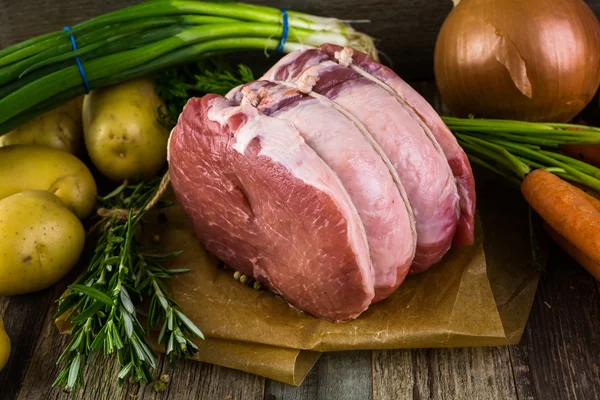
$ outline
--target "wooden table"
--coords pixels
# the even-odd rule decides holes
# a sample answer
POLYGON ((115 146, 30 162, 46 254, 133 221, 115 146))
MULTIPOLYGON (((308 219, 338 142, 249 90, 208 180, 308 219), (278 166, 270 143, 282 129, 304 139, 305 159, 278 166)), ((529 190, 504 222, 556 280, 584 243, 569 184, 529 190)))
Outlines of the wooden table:
MULTIPOLYGON (((301 386, 297 388, 245 373, 196 362, 180 362, 174 370, 160 357, 159 370, 171 376, 172 382, 164 393, 155 393, 150 386, 143 388, 134 385, 116 386, 116 363, 111 360, 94 358, 88 371, 85 391, 79 393, 77 398, 92 399, 284 399, 538 399, 600 399, 600 294, 597 282, 560 250, 552 247, 548 269, 542 276, 529 321, 520 344, 516 346, 491 348, 396 350, 390 351, 362 351, 324 354, 301 386)), ((436 34, 451 5, 450 0, 396 0, 350 1, 292 0, 279 2, 266 0, 262 3, 348 19, 371 19, 373 23, 360 28, 381 39, 379 44, 401 76, 415 82, 415 86, 439 107, 432 78, 432 52, 436 34)), ((52 288, 32 295, 0 299, 0 310, 13 343, 13 353, 8 366, 0 375, 0 399, 68 399, 67 395, 50 388, 58 370, 54 363, 68 340, 57 333, 53 325, 54 300, 61 294, 68 282, 64 281, 52 288)), ((129 0, 83 0, 76 2, 64 0, 0 0, 0 48, 31 36, 60 28, 134 2, 129 0)), ((492 228, 486 239, 486 253, 503 257, 496 244, 503 240, 527 241, 526 208, 517 191, 504 186, 487 174, 476 174, 483 224, 492 228)), ((600 0, 587 1, 600 14, 600 0)), ((524 263, 529 255, 523 254, 524 263)))

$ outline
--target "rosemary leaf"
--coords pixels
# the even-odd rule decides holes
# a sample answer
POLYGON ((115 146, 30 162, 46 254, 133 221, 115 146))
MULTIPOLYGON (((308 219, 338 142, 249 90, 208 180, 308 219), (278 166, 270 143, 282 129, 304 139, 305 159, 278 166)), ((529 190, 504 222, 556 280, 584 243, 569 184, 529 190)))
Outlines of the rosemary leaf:
POLYGON ((181 312, 178 310, 174 309, 174 311, 177 316, 193 334, 202 339, 204 339, 204 337, 201 331, 195 326, 191 320, 181 312))
POLYGON ((98 290, 84 285, 72 285, 68 287, 72 292, 80 293, 93 298, 105 304, 105 305, 112 306, 113 302, 111 298, 105 294, 98 290))
POLYGON ((96 302, 82 312, 76 317, 72 320, 72 323, 77 324, 82 324, 90 318, 92 317, 104 308, 105 306, 106 305, 101 302, 96 302))
POLYGON ((122 382, 127 376, 130 372, 133 366, 133 363, 129 362, 126 366, 122 368, 118 375, 118 378, 119 382, 122 382))
POLYGON ((131 300, 127 290, 125 287, 121 287, 120 294, 120 299, 123 306, 127 312, 132 314, 135 312, 135 308, 131 300))
POLYGON ((77 355, 74 355, 72 363, 71 363, 68 375, 66 387, 69 389, 75 389, 79 373, 80 373, 81 363, 81 356, 76 354, 77 355))
POLYGON ((133 323, 131 318, 129 314, 125 309, 121 309, 122 317, 123 315, 123 320, 125 327, 125 331, 128 338, 131 338, 133 334, 133 323))

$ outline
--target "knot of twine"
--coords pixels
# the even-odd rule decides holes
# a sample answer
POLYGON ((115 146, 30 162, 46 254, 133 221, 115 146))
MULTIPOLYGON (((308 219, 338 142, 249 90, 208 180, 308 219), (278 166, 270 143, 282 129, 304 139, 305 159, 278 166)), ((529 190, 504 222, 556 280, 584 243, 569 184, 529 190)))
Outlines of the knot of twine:
MULTIPOLYGON (((148 204, 142 210, 138 209, 134 209, 133 212, 135 214, 142 212, 146 212, 150 210, 155 207, 158 202, 163 196, 166 192, 168 188, 170 181, 168 170, 161 180, 159 187, 157 191, 148 204)), ((127 220, 129 217, 130 210, 126 209, 113 209, 99 208, 96 213, 101 217, 115 217, 119 220, 127 220)))

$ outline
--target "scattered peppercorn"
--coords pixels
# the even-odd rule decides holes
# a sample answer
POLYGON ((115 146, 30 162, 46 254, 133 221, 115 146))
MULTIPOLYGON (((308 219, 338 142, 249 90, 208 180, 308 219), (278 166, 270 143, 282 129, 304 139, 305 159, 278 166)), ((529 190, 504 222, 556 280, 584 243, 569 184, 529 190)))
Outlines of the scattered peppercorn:
POLYGON ((166 390, 167 384, 164 382, 160 380, 157 381, 153 383, 153 389, 157 394, 166 390))

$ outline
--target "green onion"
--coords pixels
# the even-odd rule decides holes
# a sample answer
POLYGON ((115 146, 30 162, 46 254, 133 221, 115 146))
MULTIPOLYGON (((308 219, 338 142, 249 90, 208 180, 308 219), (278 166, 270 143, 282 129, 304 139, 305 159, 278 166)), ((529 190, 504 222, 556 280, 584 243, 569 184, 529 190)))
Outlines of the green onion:
POLYGON ((536 123, 519 121, 503 120, 495 120, 446 117, 442 117, 447 126, 453 131, 470 132, 475 132, 488 135, 499 134, 511 134, 521 136, 521 140, 530 140, 536 138, 542 138, 548 140, 555 140, 563 144, 569 143, 576 144, 600 144, 600 128, 579 125, 546 123, 536 123))
POLYGON ((511 181, 523 179, 532 168, 542 168, 554 173, 562 178, 585 185, 600 192, 600 169, 596 167, 558 152, 557 148, 563 144, 594 145, 600 144, 600 128, 578 125, 568 124, 513 121, 509 120, 489 120, 483 119, 443 117, 444 121, 453 132, 471 161, 511 181), (552 147, 553 151, 547 149, 552 147))
MULTIPOLYGON (((244 50, 274 51, 283 32, 281 11, 276 8, 239 3, 216 3, 193 1, 155 0, 96 17, 72 27, 78 46, 77 51, 72 51, 70 33, 58 31, 35 38, 0 51, 0 135, 9 131, 17 125, 49 109, 51 103, 56 106, 84 93, 83 79, 74 59, 77 55, 82 63, 87 79, 93 89, 157 72, 163 69, 222 53, 244 50)), ((326 18, 289 11, 288 15, 289 31, 284 53, 328 43, 347 46, 376 56, 372 38, 356 31, 342 21, 332 18, 326 18)))
MULTIPOLYGON (((212 57, 229 52, 248 50, 263 50, 274 51, 278 44, 278 40, 270 39, 266 40, 259 38, 233 38, 206 42, 187 47, 157 58, 147 64, 98 80, 90 81, 91 87, 100 87, 112 85, 117 83, 134 79, 184 63, 200 60, 207 57, 212 57)), ((85 93, 84 85, 78 85, 54 96, 50 99, 40 103, 34 108, 11 119, 0 126, 1 132, 9 132, 38 115, 50 111, 60 104, 85 93)), ((287 42, 285 50, 290 52, 304 48, 302 45, 287 42)), ((0 90, 0 98, 3 95, 0 90)))
POLYGON ((468 149, 475 153, 492 160, 506 169, 512 171, 518 178, 522 179, 530 172, 530 168, 507 150, 507 149, 500 145, 495 143, 486 141, 475 137, 471 137, 461 134, 456 134, 460 144, 466 149, 468 149))
POLYGON ((507 181, 516 185, 516 186, 520 186, 521 181, 510 174, 509 172, 502 170, 478 157, 468 153, 468 158, 472 163, 480 165, 487 169, 492 171, 506 179, 507 181))
MULTIPOLYGON (((215 3, 195 1, 159 0, 135 5, 128 8, 109 13, 89 20, 73 27, 73 32, 75 33, 117 23, 139 18, 160 17, 171 15, 192 14, 225 17, 237 20, 277 24, 281 24, 281 11, 277 8, 240 3, 215 3)), ((333 18, 325 18, 296 12, 288 11, 288 21, 290 28, 302 28, 317 31, 326 31, 342 33, 350 28, 341 21, 333 18)))

